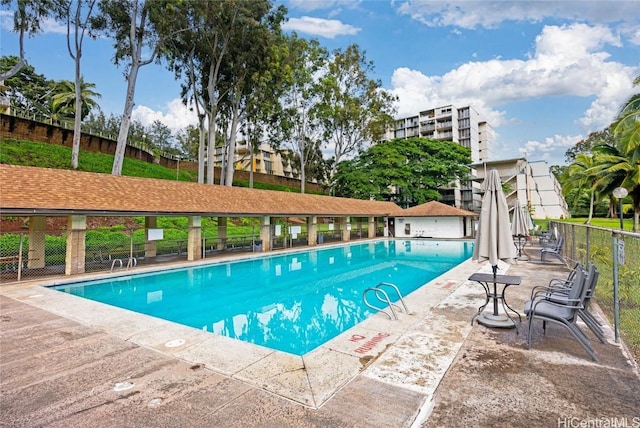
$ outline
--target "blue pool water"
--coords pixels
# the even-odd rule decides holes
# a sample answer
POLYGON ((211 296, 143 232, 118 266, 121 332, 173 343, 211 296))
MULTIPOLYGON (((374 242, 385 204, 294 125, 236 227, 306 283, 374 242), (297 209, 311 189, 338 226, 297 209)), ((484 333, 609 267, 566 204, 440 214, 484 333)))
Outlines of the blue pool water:
POLYGON ((229 337, 302 356, 376 312, 364 305, 362 295, 365 288, 374 286, 383 281, 395 284, 405 296, 439 275, 472 256, 473 243, 457 241, 401 240, 383 240, 232 262, 221 263, 52 287, 57 290, 229 337))

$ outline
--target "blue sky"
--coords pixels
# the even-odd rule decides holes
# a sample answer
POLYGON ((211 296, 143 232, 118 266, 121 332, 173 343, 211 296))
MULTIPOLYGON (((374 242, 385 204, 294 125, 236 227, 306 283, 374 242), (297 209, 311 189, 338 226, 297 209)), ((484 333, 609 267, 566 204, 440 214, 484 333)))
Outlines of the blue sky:
MULTIPOLYGON (((451 104, 459 106, 472 105, 494 127, 495 139, 490 155, 492 160, 524 156, 531 161, 545 160, 551 164, 564 164, 564 152, 593 131, 602 130, 611 123, 626 99, 635 92, 631 81, 640 74, 640 0, 626 1, 462 1, 458 2, 381 0, 278 0, 289 9, 286 31, 296 31, 300 36, 318 39, 322 45, 333 50, 357 43, 375 65, 375 78, 399 97, 398 116, 406 116, 427 108, 451 104)), ((158 118, 175 131, 195 121, 179 101, 179 85, 161 65, 149 65, 141 69, 136 90, 134 117, 147 125, 158 118)), ((126 87, 122 71, 112 64, 113 51, 111 40, 86 41, 82 66, 85 80, 96 84, 104 113, 122 114, 126 87)), ((26 60, 47 78, 73 80, 73 63, 66 50, 66 28, 51 22, 45 25, 41 34, 25 39, 26 60)), ((0 46, 2 55, 18 55, 17 37, 11 30, 12 11, 6 9, 0 12, 0 46)))

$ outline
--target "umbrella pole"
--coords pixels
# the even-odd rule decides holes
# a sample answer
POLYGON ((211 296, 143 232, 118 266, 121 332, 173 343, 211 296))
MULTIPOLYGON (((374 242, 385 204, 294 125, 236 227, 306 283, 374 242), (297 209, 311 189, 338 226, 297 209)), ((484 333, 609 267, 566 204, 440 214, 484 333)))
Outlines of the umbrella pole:
POLYGON ((494 280, 493 285, 494 289, 493 298, 493 304, 494 310, 493 314, 497 317, 499 313, 498 310, 497 287, 496 278, 498 266, 497 265, 493 265, 492 267, 494 280))

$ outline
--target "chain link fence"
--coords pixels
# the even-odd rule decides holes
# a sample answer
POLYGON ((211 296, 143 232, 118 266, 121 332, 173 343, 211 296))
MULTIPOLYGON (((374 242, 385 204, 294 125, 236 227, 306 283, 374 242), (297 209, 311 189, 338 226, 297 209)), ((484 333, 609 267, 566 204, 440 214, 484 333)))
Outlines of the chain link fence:
POLYGON ((596 301, 615 328, 616 336, 620 334, 636 361, 640 361, 640 234, 602 228, 592 226, 559 222, 550 222, 550 230, 557 230, 559 236, 563 236, 565 241, 563 249, 563 255, 569 264, 579 262, 586 266, 590 263, 594 263, 600 271, 600 277, 596 291, 596 301))
MULTIPOLYGON (((167 263, 187 260, 189 228, 181 227, 162 227, 162 239, 154 240, 151 246, 147 240, 144 226, 129 227, 119 226, 87 228, 85 238, 85 256, 84 265, 86 273, 118 271, 146 265, 167 263)), ((46 229, 30 233, 26 222, 24 231, 0 231, 0 279, 1 283, 29 280, 65 274, 66 269, 67 229, 46 229)), ((260 225, 255 221, 253 226, 245 227, 242 233, 238 233, 236 228, 220 226, 214 232, 201 229, 201 258, 205 259, 235 252, 262 252, 264 246, 260 236, 260 225)), ((306 222, 279 220, 270 225, 270 248, 274 250, 308 246, 308 230, 306 222)), ((369 223, 356 221, 352 223, 319 223, 316 238, 318 244, 342 241, 344 230, 348 229, 352 240, 367 239, 369 223)), ((376 223, 376 236, 382 236, 384 229, 382 224, 376 223)))

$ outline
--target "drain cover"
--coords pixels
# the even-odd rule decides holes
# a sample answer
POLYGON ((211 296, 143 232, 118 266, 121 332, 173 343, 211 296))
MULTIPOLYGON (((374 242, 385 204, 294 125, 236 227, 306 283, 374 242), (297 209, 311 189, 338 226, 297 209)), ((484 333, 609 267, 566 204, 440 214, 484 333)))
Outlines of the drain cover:
POLYGON ((181 339, 174 339, 176 340, 172 340, 165 343, 165 347, 171 348, 180 346, 184 344, 185 342, 185 340, 181 339))
POLYGON ((118 382, 120 383, 116 383, 113 389, 115 391, 122 391, 130 389, 134 387, 134 384, 130 382, 118 382))

